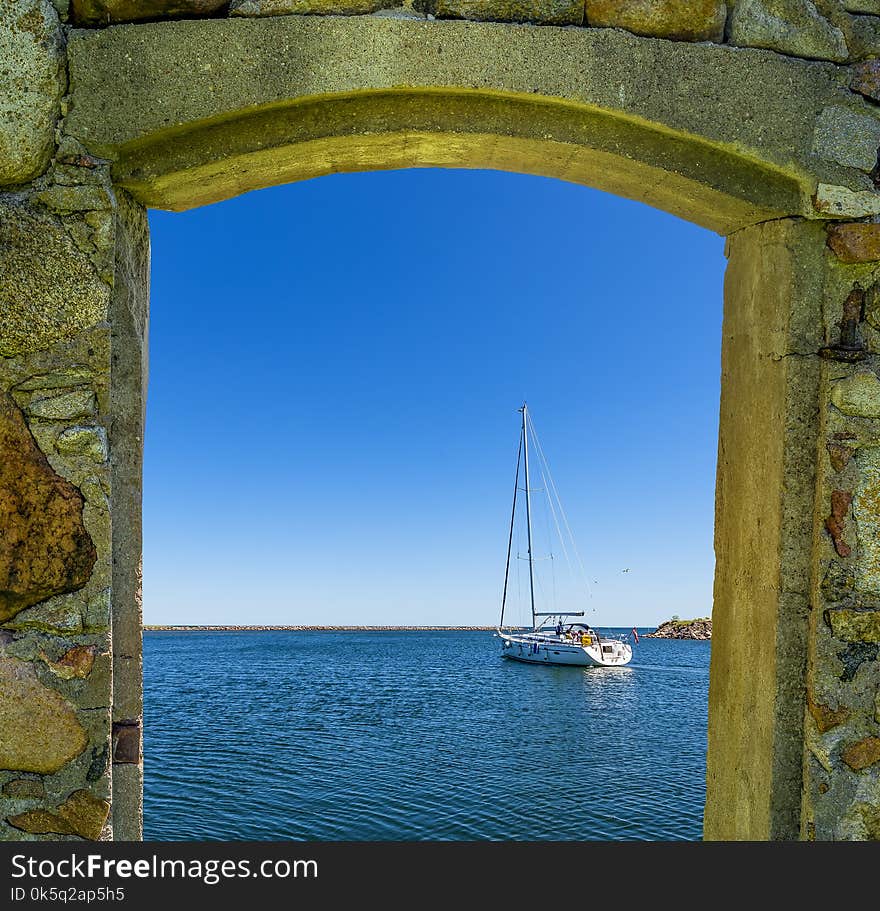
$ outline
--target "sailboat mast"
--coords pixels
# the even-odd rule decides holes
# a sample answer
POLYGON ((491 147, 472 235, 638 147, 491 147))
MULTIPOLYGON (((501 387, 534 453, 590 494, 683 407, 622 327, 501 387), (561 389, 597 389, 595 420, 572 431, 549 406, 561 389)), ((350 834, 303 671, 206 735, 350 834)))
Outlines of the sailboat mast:
POLYGON ((516 514, 517 498, 517 494, 519 483, 520 467, 523 444, 522 433, 519 440, 519 445, 517 457, 515 479, 507 555, 502 598, 501 615, 499 623, 499 631, 503 628, 511 559, 514 529, 516 514))
POLYGON ((532 540, 531 516, 530 478, 529 471, 528 440, 528 427, 527 406, 525 402, 521 410, 523 416, 522 423, 522 430, 526 503, 527 535, 530 593, 530 599, 533 629, 537 629, 536 622, 534 591, 532 540))

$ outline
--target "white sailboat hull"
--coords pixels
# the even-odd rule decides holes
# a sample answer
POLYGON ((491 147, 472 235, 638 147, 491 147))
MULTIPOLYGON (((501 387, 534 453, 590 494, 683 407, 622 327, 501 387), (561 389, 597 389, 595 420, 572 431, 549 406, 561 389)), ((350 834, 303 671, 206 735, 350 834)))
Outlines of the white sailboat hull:
POLYGON ((563 641, 550 636, 527 634, 520 635, 499 633, 498 637, 502 640, 502 657, 526 663, 549 665, 562 665, 588 667, 622 667, 632 660, 632 649, 628 644, 616 639, 593 639, 590 645, 563 641))
POLYGON ((536 611, 529 453, 530 433, 539 457, 539 465, 555 526, 570 568, 569 553, 574 554, 583 574, 576 546, 546 460, 524 402, 521 410, 522 422, 516 468, 499 627, 496 634, 502 641, 502 657, 525 663, 585 667, 619 667, 627 665, 632 660, 632 649, 625 639, 599 636, 593 628, 584 622, 570 623, 567 618, 584 616, 585 610, 536 611), (529 592, 532 627, 529 631, 503 633, 503 628, 517 513, 517 494, 520 489, 525 491, 525 507, 529 592), (557 516, 561 518, 570 540, 570 549, 566 544, 557 516), (525 485, 521 489, 519 479, 522 461, 525 485))

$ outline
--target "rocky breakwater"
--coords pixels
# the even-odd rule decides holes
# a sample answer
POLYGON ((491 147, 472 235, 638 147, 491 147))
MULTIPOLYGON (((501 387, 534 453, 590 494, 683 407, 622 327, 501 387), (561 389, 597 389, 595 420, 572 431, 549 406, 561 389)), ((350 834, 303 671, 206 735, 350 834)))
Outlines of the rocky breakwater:
POLYGON ((692 620, 686 620, 672 619, 661 624, 653 633, 648 634, 643 638, 661 638, 703 640, 710 640, 712 635, 712 621, 708 618, 699 618, 692 620))

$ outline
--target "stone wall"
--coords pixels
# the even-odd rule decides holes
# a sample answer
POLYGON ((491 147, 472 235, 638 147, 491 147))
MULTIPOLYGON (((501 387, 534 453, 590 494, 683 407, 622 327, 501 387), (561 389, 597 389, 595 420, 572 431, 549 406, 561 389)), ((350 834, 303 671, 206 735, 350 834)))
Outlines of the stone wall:
POLYGON ((843 63, 872 58, 880 41, 880 6, 873 0, 697 0, 230 0, 56 0, 56 5, 64 20, 85 27, 101 27, 117 23, 208 17, 270 17, 288 15, 341 16, 374 15, 599 28, 619 28, 637 35, 682 41, 728 43, 734 46, 764 48, 790 56, 843 63))
POLYGON ((458 19, 474 21, 594 28, 618 28, 636 35, 680 41, 726 43, 734 46, 768 49, 791 57, 845 63, 875 58, 880 42, 880 5, 874 0, 646 0, 230 0, 54 0, 63 20, 79 26, 102 27, 113 24, 175 19, 230 17, 274 17, 288 15, 338 16, 376 15, 428 19, 458 19))
POLYGON ((0 839, 139 838, 141 777, 140 481, 147 357, 149 243, 143 205, 182 209, 278 182, 342 170, 433 165, 506 168, 585 183, 656 205, 729 236, 716 539, 717 559, 710 714, 706 835, 711 838, 880 838, 880 379, 880 4, 874 0, 402 0, 6 0, 0 7, 0 606, 0 839))
POLYGON ((114 199, 105 167, 57 162, 38 185, 0 198, 0 300, 2 327, 0 367, 0 613, 0 792, 4 796, 0 837, 106 837, 111 792, 110 761, 112 660, 111 655, 111 483, 109 457, 111 334, 108 315, 113 268, 114 199), (69 183, 53 183, 62 170, 69 183))
MULTIPOLYGON (((0 839, 104 839, 112 837, 110 814, 114 785, 114 753, 126 768, 119 780, 139 774, 140 742, 120 748, 119 719, 140 732, 139 676, 120 674, 131 695, 125 702, 114 698, 114 672, 126 651, 139 658, 139 646, 119 638, 126 626, 113 621, 114 592, 126 596, 126 613, 140 626, 129 595, 116 579, 114 536, 124 517, 117 479, 120 389, 132 384, 114 373, 131 346, 119 342, 117 265, 131 221, 144 216, 112 183, 109 166, 58 132, 67 101, 66 36, 53 5, 37 0, 11 0, 0 8, 0 50, 15 66, 0 69, 0 185, 0 323, 0 787, 0 839), (121 720, 117 703, 132 707, 121 720)), ((139 798, 131 803, 123 836, 139 837, 139 798)), ((131 495, 139 499, 138 478, 131 478, 131 495)))
POLYGON ((818 413, 820 427, 816 500, 817 515, 810 622, 803 819, 801 825, 806 837, 822 839, 880 839, 880 587, 880 283, 880 224, 842 224, 829 227, 826 252, 828 263, 822 310, 824 341, 818 413))

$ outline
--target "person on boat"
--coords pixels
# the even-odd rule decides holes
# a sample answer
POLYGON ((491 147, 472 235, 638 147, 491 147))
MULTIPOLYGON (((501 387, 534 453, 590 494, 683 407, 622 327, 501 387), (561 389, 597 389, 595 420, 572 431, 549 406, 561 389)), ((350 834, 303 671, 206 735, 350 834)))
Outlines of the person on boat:
POLYGON ((561 638, 563 633, 563 625, 561 619, 557 622, 556 631, 556 635, 561 638))

